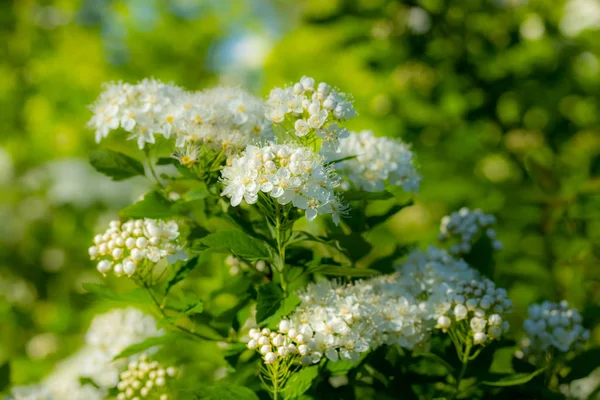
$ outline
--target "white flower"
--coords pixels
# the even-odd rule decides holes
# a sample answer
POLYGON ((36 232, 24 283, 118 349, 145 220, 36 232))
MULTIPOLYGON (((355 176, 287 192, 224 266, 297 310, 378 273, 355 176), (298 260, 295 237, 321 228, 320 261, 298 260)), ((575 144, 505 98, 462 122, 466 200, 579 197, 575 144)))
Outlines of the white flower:
POLYGON ((291 203, 294 207, 305 210, 307 219, 312 220, 318 214, 332 214, 334 221, 339 221, 339 215, 345 211, 334 191, 338 184, 337 176, 327 167, 323 163, 322 158, 307 148, 288 145, 267 145, 262 147, 248 146, 244 152, 231 160, 231 164, 221 171, 222 181, 225 186, 221 195, 230 198, 232 206, 238 206, 243 199, 249 204, 255 204, 261 192, 276 200, 280 204, 285 205, 291 203))
POLYGON ((457 255, 468 253, 471 249, 471 244, 483 231, 492 241, 492 247, 496 250, 502 249, 502 243, 495 239, 495 231, 489 227, 497 222, 493 215, 483 213, 480 209, 470 210, 467 208, 461 208, 458 212, 454 212, 448 216, 444 216, 441 220, 439 240, 446 241, 454 238, 457 243, 450 247, 450 253, 457 255))

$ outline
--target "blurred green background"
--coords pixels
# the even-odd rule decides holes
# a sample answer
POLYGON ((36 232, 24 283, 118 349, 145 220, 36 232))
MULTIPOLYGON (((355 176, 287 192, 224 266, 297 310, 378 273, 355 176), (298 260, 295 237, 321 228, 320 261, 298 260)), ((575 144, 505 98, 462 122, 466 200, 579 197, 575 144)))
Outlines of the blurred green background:
MULTIPOLYGON (((592 330, 593 341, 600 344, 600 0, 437 0, 391 1, 383 0, 241 1, 199 0, 73 0, 51 1, 15 0, 0 2, 1 55, 0 78, 0 364, 10 359, 15 383, 33 382, 48 372, 54 363, 77 347, 93 313, 104 307, 81 295, 81 282, 101 280, 87 254, 93 233, 148 188, 144 180, 116 184, 94 172, 86 161, 88 151, 96 147, 93 133, 84 127, 91 114, 86 108, 101 91, 101 83, 111 80, 135 81, 151 76, 195 90, 216 84, 241 85, 264 97, 270 90, 309 75, 353 94, 359 115, 348 126, 356 130, 371 129, 378 135, 398 136, 413 145, 424 179, 414 206, 405 209, 368 239, 377 244, 369 258, 391 253, 395 243, 417 243, 422 246, 435 241, 441 217, 461 207, 481 208, 498 216, 498 237, 505 245, 497 257, 496 283, 507 288, 516 308, 512 326, 522 323, 528 304, 545 299, 565 299, 583 311, 585 325, 592 330)), ((213 288, 228 276, 225 265, 201 286, 213 288)))

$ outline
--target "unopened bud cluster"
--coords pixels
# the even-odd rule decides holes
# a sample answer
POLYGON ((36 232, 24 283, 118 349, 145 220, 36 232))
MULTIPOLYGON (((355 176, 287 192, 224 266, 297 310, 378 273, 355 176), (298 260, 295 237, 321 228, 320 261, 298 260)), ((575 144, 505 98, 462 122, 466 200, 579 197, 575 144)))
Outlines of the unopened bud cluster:
POLYGON ((89 254, 92 260, 98 260, 97 270, 105 276, 111 270, 118 276, 124 275, 131 276, 137 271, 140 262, 147 260, 153 263, 157 263, 168 256, 176 253, 180 248, 178 241, 179 235, 179 228, 176 222, 172 221, 167 222, 159 220, 145 219, 131 220, 121 224, 118 220, 111 221, 107 230, 103 234, 99 234, 94 237, 94 245, 89 248, 89 254))
POLYGON ((275 124, 281 124, 287 119, 293 123, 293 135, 300 137, 310 137, 313 133, 323 141, 322 152, 337 152, 339 148, 339 140, 348 136, 348 130, 339 126, 337 122, 346 120, 355 116, 356 112, 348 96, 333 89, 324 81, 316 85, 314 79, 304 76, 297 84, 283 88, 276 88, 271 91, 266 103, 266 117, 275 124))
POLYGON ((265 364, 271 364, 276 362, 281 359, 286 359, 292 357, 298 357, 300 363, 306 365, 320 362, 323 354, 317 350, 317 346, 312 337, 292 328, 289 321, 285 320, 280 322, 278 331, 272 331, 266 327, 261 330, 255 329, 251 329, 249 333, 250 338, 247 344, 247 348, 256 350, 261 354, 265 364))
POLYGON ((362 131, 359 133, 351 132, 347 138, 340 140, 340 149, 338 153, 327 154, 328 159, 332 161, 349 158, 336 164, 336 169, 340 175, 344 177, 342 184, 343 189, 353 188, 371 192, 384 191, 386 184, 402 186, 405 191, 414 193, 418 190, 421 178, 415 166, 413 154, 409 146, 397 139, 392 139, 385 137, 375 137, 372 131, 362 131))
POLYGON ((166 388, 168 381, 177 375, 177 369, 173 367, 164 368, 159 362, 149 360, 148 355, 142 354, 137 361, 129 362, 128 369, 121 373, 119 382, 117 386, 119 393, 116 400, 127 400, 125 399, 139 400, 150 397, 165 400, 169 399, 166 388))
POLYGON ((269 266, 264 260, 260 260, 253 262, 249 265, 249 264, 234 256, 230 255, 225 259, 225 263, 229 268, 229 273, 233 276, 237 275, 241 271, 247 271, 252 268, 261 273, 268 273, 270 270, 269 266))
POLYGON ((477 238, 479 234, 483 232, 492 241, 492 247, 496 250, 502 250, 502 242, 496 239, 496 231, 490 227, 496 223, 496 219, 493 215, 483 213, 481 209, 470 210, 464 207, 460 210, 442 218, 440 228, 439 241, 445 241, 453 239, 458 242, 450 246, 450 252, 455 255, 464 254, 470 252, 473 240, 477 238))
POLYGON ((433 315, 437 318, 435 327, 445 332, 453 328, 464 329, 472 338, 474 344, 484 345, 495 339, 500 339, 503 334, 509 330, 509 324, 502 316, 512 311, 512 301, 508 299, 506 289, 496 288, 494 283, 487 279, 458 282, 454 287, 441 288, 439 293, 434 293, 430 299, 430 305, 433 311, 433 315))
POLYGON ((540 304, 535 304, 529 307, 528 316, 523 325, 527 338, 524 342, 522 351, 525 356, 542 356, 548 352, 556 351, 564 353, 580 349, 584 342, 590 338, 590 332, 582 326, 582 318, 578 310, 574 308, 570 308, 568 302, 563 300, 559 303, 555 303, 547 301, 540 304))

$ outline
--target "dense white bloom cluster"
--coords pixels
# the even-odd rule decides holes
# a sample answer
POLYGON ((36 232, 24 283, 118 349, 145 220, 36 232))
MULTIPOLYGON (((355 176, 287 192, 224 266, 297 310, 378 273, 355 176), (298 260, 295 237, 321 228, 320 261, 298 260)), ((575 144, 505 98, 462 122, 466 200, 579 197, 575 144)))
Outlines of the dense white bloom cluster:
POLYGON ((412 348, 423 341, 427 336, 416 301, 409 295, 404 295, 393 279, 377 278, 343 285, 333 281, 322 281, 311 284, 303 291, 299 293, 302 303, 289 318, 280 322, 278 332, 251 331, 248 347, 257 349, 263 356, 266 363, 272 363, 283 357, 299 354, 302 364, 317 363, 323 355, 332 361, 344 360, 355 361, 359 359, 360 354, 385 344, 397 344, 406 348, 412 348))
POLYGON ((260 260, 253 262, 249 264, 236 257, 230 254, 225 260, 225 264, 229 267, 229 273, 233 276, 237 275, 241 271, 246 271, 252 268, 261 273, 268 273, 270 270, 269 266, 264 260, 260 260))
POLYGON ((583 319, 576 308, 570 308, 568 302, 563 300, 559 303, 555 303, 546 301, 541 304, 535 304, 529 307, 528 312, 528 319, 525 320, 523 327, 527 337, 523 344, 523 354, 526 356, 542 356, 546 353, 555 350, 564 353, 571 351, 578 350, 590 337, 590 332, 581 325, 583 319))
POLYGON ((168 400, 169 398, 165 388, 167 384, 168 379, 177 376, 177 369, 173 367, 164 368, 158 361, 150 361, 146 354, 142 354, 137 361, 130 362, 127 369, 120 374, 120 379, 117 388, 120 392, 117 396, 117 400, 133 399, 138 400, 149 396, 163 400, 168 400))
POLYGON ((254 139, 272 137, 270 125, 264 116, 263 102, 240 88, 216 88, 200 92, 188 92, 177 86, 152 79, 146 79, 134 85, 120 82, 107 84, 98 99, 91 108, 94 114, 87 126, 96 130, 96 138, 97 142, 108 136, 109 132, 120 127, 131 134, 131 139, 136 139, 140 150, 148 143, 152 144, 156 142, 155 135, 160 135, 167 139, 175 137, 178 148, 190 141, 213 145, 217 148, 243 147, 254 139))
POLYGON ((32 385, 28 386, 19 386, 13 388, 10 395, 7 400, 54 400, 54 397, 50 393, 46 387, 39 385, 32 385))
POLYGON ((323 159, 308 148, 299 146, 274 144, 261 147, 248 146, 242 154, 232 159, 231 164, 222 169, 222 181, 225 187, 221 195, 230 197, 232 206, 238 206, 243 199, 249 204, 257 203, 260 193, 267 195, 281 205, 290 204, 305 211, 306 218, 311 221, 319 214, 332 214, 334 220, 337 224, 344 209, 334 191, 339 184, 337 175, 323 163, 323 159))
POLYGON ((351 132, 347 138, 340 140, 340 149, 338 153, 328 155, 329 160, 333 161, 349 157, 356 157, 336 163, 337 172, 347 179, 342 184, 342 188, 346 189, 353 188, 360 189, 371 192, 384 190, 386 183, 392 185, 401 185, 404 190, 414 192, 418 190, 421 179, 415 166, 413 154, 409 146, 399 140, 392 139, 385 137, 375 137, 372 131, 363 131, 359 133, 351 132))
POLYGON ((453 257, 446 250, 438 248, 434 246, 429 246, 426 251, 414 250, 409 253, 405 261, 396 267, 398 272, 402 278, 398 283, 412 295, 420 299, 426 298, 443 285, 448 285, 452 286, 461 281, 470 281, 479 278, 479 273, 468 265, 465 261, 453 257))
POLYGON ((315 79, 304 76, 297 84, 283 88, 276 88, 272 90, 266 103, 266 118, 276 124, 282 124, 286 120, 293 124, 293 136, 310 138, 314 134, 323 141, 322 151, 336 153, 339 149, 339 140, 348 136, 348 130, 338 125, 338 122, 346 120, 355 116, 356 112, 351 101, 347 95, 331 88, 327 83, 322 82, 315 86, 315 79))
POLYGON ((503 244, 496 239, 496 231, 490 227, 496 223, 496 219, 493 215, 483 213, 480 209, 470 210, 464 206, 460 210, 442 218, 441 222, 439 240, 445 241, 451 238, 456 238, 458 242, 450 247, 451 254, 461 254, 468 253, 471 249, 472 240, 476 238, 479 233, 484 231, 487 236, 492 240, 492 245, 494 249, 501 250, 503 244))
POLYGON ((151 337, 161 336, 164 331, 156 329, 156 320, 151 316, 134 307, 130 307, 122 309, 115 309, 103 314, 98 315, 93 319, 85 337, 87 345, 98 349, 108 354, 110 360, 130 345, 141 342, 151 337))
POLYGON ((506 289, 496 288, 494 283, 487 279, 480 280, 462 281, 452 285, 442 285, 427 301, 428 312, 436 321, 436 328, 440 329, 445 332, 455 328, 472 337, 474 344, 484 345, 494 339, 499 339, 509 328, 508 322, 501 316, 512 311, 512 301, 508 299, 506 289))
POLYGON ((148 219, 130 220, 122 224, 117 220, 111 221, 108 228, 103 234, 99 234, 94 237, 94 245, 89 248, 89 254, 92 260, 100 260, 97 265, 98 271, 104 275, 112 270, 118 276, 124 274, 131 276, 136 272, 138 264, 144 260, 148 260, 153 263, 157 263, 168 256, 176 254, 180 250, 178 224, 174 221, 166 221, 148 219))

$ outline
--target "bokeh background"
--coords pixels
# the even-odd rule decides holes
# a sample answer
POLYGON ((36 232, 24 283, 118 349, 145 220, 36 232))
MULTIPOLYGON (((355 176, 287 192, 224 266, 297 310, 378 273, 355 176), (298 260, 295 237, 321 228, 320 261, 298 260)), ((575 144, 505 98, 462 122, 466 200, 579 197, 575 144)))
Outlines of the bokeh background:
MULTIPOLYGON (((93 133, 84 127, 91 114, 86 107, 101 92, 101 83, 111 80, 136 81, 150 76, 196 90, 217 84, 242 85, 263 97, 271 89, 310 75, 352 93, 360 116, 349 124, 354 130, 371 129, 378 135, 395 136, 413 144, 424 179, 414 206, 406 208, 368 238, 377 245, 368 257, 387 255, 396 243, 425 245, 435 240, 441 217, 465 205, 498 215, 497 231, 505 249, 497 254, 496 282, 507 289, 516 306, 513 325, 521 323, 530 302, 565 299, 583 311, 585 325, 592 330, 593 342, 600 343, 600 0, 311 0, 303 2, 282 0, 59 0, 55 1, 9 0, 0 2, 0 296, 0 365, 10 359, 14 384, 34 382, 47 373, 56 361, 76 349, 93 313, 109 306, 95 303, 82 294, 81 283, 101 279, 86 254, 94 231, 148 188, 143 179, 114 184, 87 165, 87 153, 96 146, 93 133)), ((224 264, 204 286, 216 286, 229 275, 224 264)))

